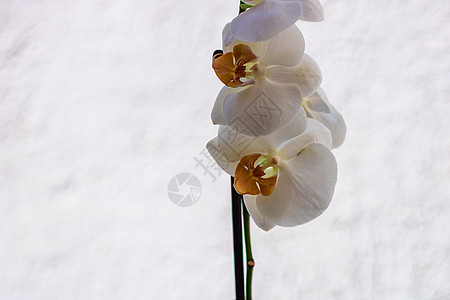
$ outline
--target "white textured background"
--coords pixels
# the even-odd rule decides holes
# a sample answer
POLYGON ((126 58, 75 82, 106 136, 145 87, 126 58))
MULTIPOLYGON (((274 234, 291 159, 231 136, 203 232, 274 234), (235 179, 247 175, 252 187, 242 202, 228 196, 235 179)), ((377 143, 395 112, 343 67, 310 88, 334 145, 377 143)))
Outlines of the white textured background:
MULTIPOLYGON (((196 166, 194 160, 217 130, 210 122, 209 115, 216 95, 221 86, 210 67, 212 51, 219 48, 222 26, 237 14, 237 1, 190 1, 122 0, 37 1, 1 0, 0 5, 0 299, 234 299, 234 290, 229 194, 229 180, 224 173, 215 181, 196 166), (191 208, 179 208, 168 200, 166 189, 170 178, 180 172, 191 172, 198 176, 203 186, 202 199, 191 208)), ((256 266, 254 276, 254 299, 450 299, 450 106, 449 102, 450 4, 449 0, 381 0, 375 1, 323 0, 327 21, 320 23, 298 23, 306 38, 307 52, 319 62, 324 75, 323 85, 332 102, 346 118, 348 133, 346 143, 335 152, 339 166, 339 178, 333 202, 323 216, 306 225, 291 229, 277 228, 266 234, 253 226, 253 243, 256 266)))

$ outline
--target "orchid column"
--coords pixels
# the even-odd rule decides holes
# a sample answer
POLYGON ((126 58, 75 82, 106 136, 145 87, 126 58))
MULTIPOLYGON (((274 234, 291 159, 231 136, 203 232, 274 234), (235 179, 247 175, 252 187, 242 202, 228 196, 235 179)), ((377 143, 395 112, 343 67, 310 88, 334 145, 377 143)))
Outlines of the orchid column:
MULTIPOLYGON (((234 188, 243 198, 247 210, 258 227, 267 231, 276 226, 290 227, 304 224, 319 216, 328 206, 332 198, 337 178, 337 165, 331 149, 341 145, 345 138, 346 127, 343 118, 329 102, 321 87, 322 76, 319 66, 310 56, 304 53, 305 43, 302 33, 295 25, 297 20, 312 21, 323 21, 323 8, 317 0, 246 0, 241 6, 241 13, 223 28, 223 50, 214 51, 212 66, 217 76, 225 85, 218 95, 211 114, 213 124, 220 125, 218 135, 207 144, 207 148, 222 169, 234 177, 234 188)), ((249 221, 244 218, 247 252, 252 260, 249 239, 249 221)), ((251 267, 247 272, 247 299, 251 299, 251 267)))

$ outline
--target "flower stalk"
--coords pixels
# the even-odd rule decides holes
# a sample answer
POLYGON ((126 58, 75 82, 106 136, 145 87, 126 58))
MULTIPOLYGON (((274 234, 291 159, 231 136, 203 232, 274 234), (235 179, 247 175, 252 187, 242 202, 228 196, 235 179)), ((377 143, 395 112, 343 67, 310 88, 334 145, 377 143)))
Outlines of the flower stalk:
POLYGON ((250 215, 244 203, 243 206, 243 211, 244 229, 244 233, 246 252, 246 258, 247 262, 246 269, 246 300, 252 300, 252 280, 253 270, 255 263, 253 259, 251 243, 250 226, 250 215))
POLYGON ((235 278, 236 300, 245 300, 244 289, 244 279, 243 256, 242 228, 242 216, 241 209, 243 201, 242 195, 238 194, 233 185, 234 181, 234 177, 231 177, 232 208, 233 237, 234 253, 235 278))

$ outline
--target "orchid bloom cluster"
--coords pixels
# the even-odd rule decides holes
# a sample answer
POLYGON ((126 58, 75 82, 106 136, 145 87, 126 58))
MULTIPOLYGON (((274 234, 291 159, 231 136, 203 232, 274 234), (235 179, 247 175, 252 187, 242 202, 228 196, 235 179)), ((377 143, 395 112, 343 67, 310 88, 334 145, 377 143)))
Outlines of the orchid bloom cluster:
POLYGON ((304 37, 294 23, 299 20, 310 21, 323 21, 323 8, 318 0, 245 0, 248 9, 240 14, 224 27, 222 35, 223 50, 214 51, 212 66, 217 76, 224 86, 217 96, 211 116, 213 124, 220 125, 218 135, 207 144, 207 148, 221 168, 234 177, 234 189, 243 196, 246 207, 256 224, 265 231, 277 225, 287 227, 301 225, 319 216, 328 206, 332 198, 337 178, 337 163, 330 149, 340 146, 345 138, 346 128, 343 118, 330 103, 321 85, 322 75, 318 64, 308 55, 304 53, 305 47, 304 37))

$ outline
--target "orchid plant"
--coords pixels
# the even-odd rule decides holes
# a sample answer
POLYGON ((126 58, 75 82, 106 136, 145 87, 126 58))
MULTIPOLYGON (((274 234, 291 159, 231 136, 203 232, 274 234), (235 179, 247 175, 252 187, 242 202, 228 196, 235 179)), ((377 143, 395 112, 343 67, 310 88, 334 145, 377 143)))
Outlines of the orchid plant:
POLYGON ((310 56, 304 53, 305 41, 301 32, 294 23, 299 20, 316 22, 323 20, 323 8, 318 0, 242 0, 240 14, 224 27, 222 34, 222 49, 213 53, 212 67, 219 80, 224 84, 216 99, 211 115, 213 124, 220 125, 218 135, 207 144, 207 148, 220 167, 232 177, 232 194, 235 253, 236 299, 244 299, 243 284, 239 278, 239 258, 242 253, 240 206, 243 205, 244 230, 247 260, 246 299, 251 300, 252 273, 254 264, 250 240, 249 215, 258 227, 266 231, 276 226, 291 227, 306 223, 316 218, 326 210, 332 198, 337 178, 337 164, 331 150, 341 145, 345 139, 346 129, 344 119, 332 105, 321 87, 322 74, 318 65, 310 56))

